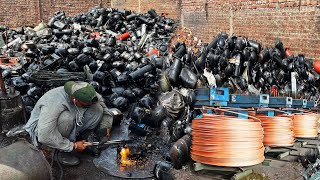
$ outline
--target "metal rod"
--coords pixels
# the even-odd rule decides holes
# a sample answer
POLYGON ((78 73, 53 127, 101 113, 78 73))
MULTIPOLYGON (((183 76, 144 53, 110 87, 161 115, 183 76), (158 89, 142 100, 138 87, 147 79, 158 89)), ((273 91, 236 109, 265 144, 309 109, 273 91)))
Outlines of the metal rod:
POLYGON ((7 52, 8 48, 8 38, 7 27, 5 32, 6 36, 6 43, 5 41, 6 45, 6 54, 8 57, 8 50, 7 52))
POLYGON ((0 86, 2 93, 3 96, 6 96, 7 94, 7 93, 4 82, 2 75, 2 69, 0 66, 0 86))

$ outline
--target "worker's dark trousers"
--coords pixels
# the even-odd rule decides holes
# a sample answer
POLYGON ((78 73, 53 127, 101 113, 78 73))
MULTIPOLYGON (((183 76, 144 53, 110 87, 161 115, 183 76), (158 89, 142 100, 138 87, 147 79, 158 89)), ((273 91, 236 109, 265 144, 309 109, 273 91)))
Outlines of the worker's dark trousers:
POLYGON ((75 122, 75 116, 73 112, 67 111, 62 112, 58 119, 58 129, 62 136, 68 138, 74 127, 75 126, 77 126, 76 130, 77 134, 82 132, 88 129, 93 129, 98 126, 100 122, 103 115, 103 109, 101 105, 99 104, 95 104, 89 107, 85 112, 83 117, 82 120, 83 125, 78 127, 75 122))

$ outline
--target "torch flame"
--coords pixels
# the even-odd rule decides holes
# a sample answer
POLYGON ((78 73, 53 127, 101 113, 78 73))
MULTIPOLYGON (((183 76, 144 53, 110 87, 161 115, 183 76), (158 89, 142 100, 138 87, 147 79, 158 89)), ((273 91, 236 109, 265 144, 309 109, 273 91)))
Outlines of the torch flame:
POLYGON ((120 152, 121 158, 121 160, 120 161, 122 166, 128 166, 132 164, 132 161, 128 159, 129 154, 130 156, 130 151, 128 147, 123 147, 125 148, 122 148, 120 152))

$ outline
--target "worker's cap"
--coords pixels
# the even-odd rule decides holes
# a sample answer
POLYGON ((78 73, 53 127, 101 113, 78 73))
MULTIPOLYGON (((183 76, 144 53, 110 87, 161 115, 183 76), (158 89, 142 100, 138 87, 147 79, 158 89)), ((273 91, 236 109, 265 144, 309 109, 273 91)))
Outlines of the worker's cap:
POLYGON ((93 86, 86 82, 82 82, 78 81, 77 82, 73 81, 69 81, 65 83, 64 88, 67 94, 71 96, 73 96, 78 100, 80 101, 89 103, 96 102, 98 101, 97 94, 93 86))

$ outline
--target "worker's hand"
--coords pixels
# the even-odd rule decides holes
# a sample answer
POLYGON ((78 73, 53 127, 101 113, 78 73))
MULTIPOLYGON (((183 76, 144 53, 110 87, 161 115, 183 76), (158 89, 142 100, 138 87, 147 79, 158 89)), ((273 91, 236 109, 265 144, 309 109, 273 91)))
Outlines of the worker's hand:
POLYGON ((86 149, 86 148, 85 144, 84 146, 85 140, 81 140, 83 141, 78 141, 74 143, 74 149, 76 152, 80 152, 86 149))

